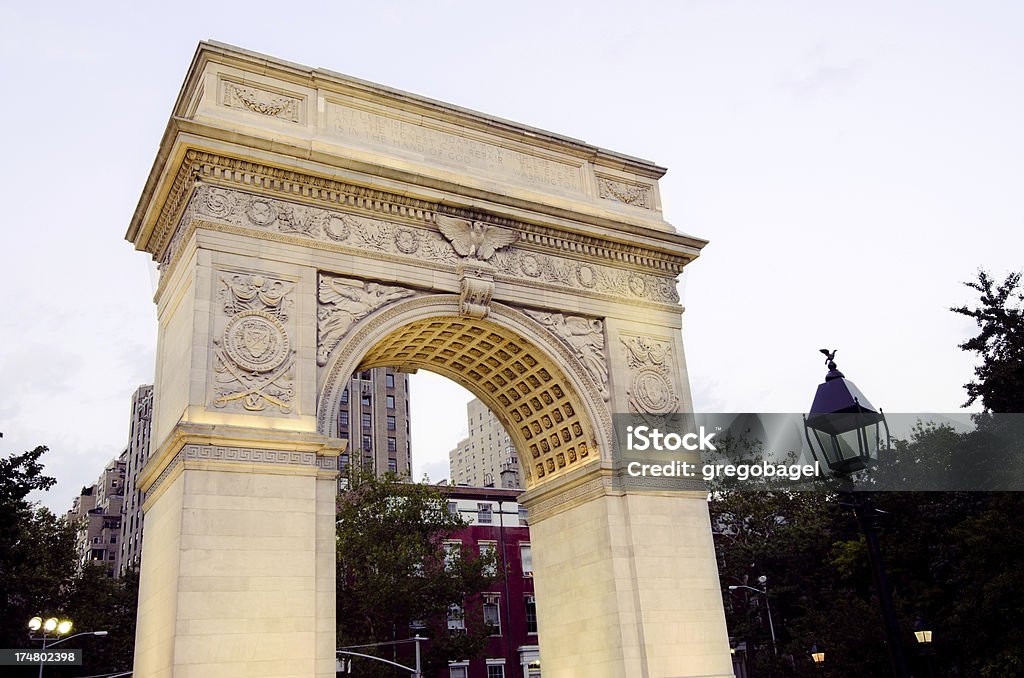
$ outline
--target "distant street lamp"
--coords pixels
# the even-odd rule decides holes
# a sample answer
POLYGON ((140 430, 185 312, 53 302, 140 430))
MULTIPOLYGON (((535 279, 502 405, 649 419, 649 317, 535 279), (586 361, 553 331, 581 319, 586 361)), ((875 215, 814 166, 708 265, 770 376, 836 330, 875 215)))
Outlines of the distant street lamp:
POLYGON ((764 590, 746 585, 729 585, 728 590, 733 591, 741 588, 750 590, 760 594, 764 595, 765 599, 773 650, 773 654, 778 655, 776 636, 772 616, 767 588, 766 584, 767 580, 767 576, 761 576, 758 580, 765 588, 764 590))
MULTIPOLYGON (((41 628, 44 634, 39 637, 30 637, 32 641, 42 640, 42 651, 67 641, 73 638, 86 635, 105 636, 109 633, 105 631, 82 632, 60 639, 72 630, 73 624, 71 620, 59 620, 55 618, 48 618, 44 621, 40 616, 34 616, 27 624, 31 632, 38 632, 41 628)), ((40 660, 38 676, 42 678, 44 667, 44 660, 40 660)))
MULTIPOLYGON (((822 456, 835 476, 849 479, 851 475, 876 464, 880 450, 889 450, 889 430, 881 409, 876 410, 858 388, 838 370, 834 361, 835 351, 822 350, 829 370, 823 383, 818 386, 809 414, 804 417, 805 435, 815 459, 822 456)), ((869 492, 842 492, 843 505, 853 508, 866 542, 869 562, 878 592, 887 641, 889 655, 894 678, 910 678, 888 580, 883 566, 877 532, 877 521, 882 512, 875 508, 869 492)))
POLYGON ((823 673, 824 669, 825 656, 825 652, 819 649, 817 645, 813 644, 810 651, 810 655, 813 663, 814 663, 816 670, 823 673))
POLYGON ((920 617, 915 620, 913 628, 916 641, 917 641, 920 652, 925 658, 928 669, 929 676, 934 677, 933 659, 934 655, 934 647, 932 644, 932 637, 933 633, 920 617))

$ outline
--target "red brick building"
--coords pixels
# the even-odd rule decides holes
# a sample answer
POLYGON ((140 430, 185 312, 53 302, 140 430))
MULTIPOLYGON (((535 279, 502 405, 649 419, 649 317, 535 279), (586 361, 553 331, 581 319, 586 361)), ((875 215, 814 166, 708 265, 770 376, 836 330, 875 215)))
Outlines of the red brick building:
MULTIPOLYGON (((446 488, 449 511, 458 512, 472 523, 450 539, 453 548, 457 547, 470 554, 479 554, 481 550, 494 549, 505 566, 490 589, 480 597, 484 619, 496 629, 482 658, 449 664, 448 671, 435 678, 539 678, 541 674, 532 573, 532 555, 526 510, 515 501, 521 490, 453 486, 446 488)), ((457 613, 449 616, 449 628, 457 628, 464 621, 457 613)))

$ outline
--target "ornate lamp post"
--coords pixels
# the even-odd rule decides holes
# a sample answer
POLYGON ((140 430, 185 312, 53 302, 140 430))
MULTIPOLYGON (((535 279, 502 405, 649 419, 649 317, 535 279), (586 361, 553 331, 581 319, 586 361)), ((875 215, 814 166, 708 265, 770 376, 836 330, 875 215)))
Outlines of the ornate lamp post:
MULTIPOLYGON (((823 383, 819 385, 809 414, 804 417, 805 434, 815 460, 823 458, 834 476, 845 478, 876 463, 879 451, 889 449, 889 431, 881 409, 876 410, 858 388, 838 370, 834 361, 835 351, 822 350, 829 370, 823 383)), ((882 561, 877 531, 877 522, 881 512, 875 508, 869 492, 843 492, 843 505, 852 507, 865 538, 871 570, 879 596, 892 671, 895 678, 909 678, 909 672, 902 644, 889 584, 882 561)))

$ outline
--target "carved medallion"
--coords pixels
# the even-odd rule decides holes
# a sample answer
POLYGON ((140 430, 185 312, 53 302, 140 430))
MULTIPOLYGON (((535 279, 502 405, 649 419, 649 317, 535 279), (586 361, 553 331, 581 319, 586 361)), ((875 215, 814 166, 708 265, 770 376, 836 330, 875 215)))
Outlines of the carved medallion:
POLYGON ((232 318, 225 329, 223 345, 229 357, 238 365, 253 372, 267 372, 275 369, 285 361, 289 355, 289 341, 283 324, 271 315, 263 311, 252 310, 240 313, 232 318))
POLYGON ((255 224, 259 226, 267 226, 276 220, 277 216, 277 211, 271 201, 267 200, 254 199, 250 203, 246 210, 246 216, 255 224))
POLYGON ((661 415, 675 411, 679 404, 679 398, 671 379, 671 344, 648 337, 620 337, 631 374, 630 386, 627 390, 629 407, 632 412, 644 414, 661 415))
POLYGON ((292 414, 295 391, 293 370, 295 351, 291 346, 286 325, 289 321, 287 309, 292 303, 290 296, 294 288, 293 282, 275 279, 258 273, 222 274, 220 296, 223 301, 224 330, 214 339, 215 351, 212 403, 217 408, 240 408, 254 413, 272 408, 283 414, 292 414))
POLYGON ((646 367, 639 370, 634 376, 630 392, 640 410, 652 414, 666 414, 674 410, 676 401, 672 386, 663 374, 658 369, 651 367, 646 367))

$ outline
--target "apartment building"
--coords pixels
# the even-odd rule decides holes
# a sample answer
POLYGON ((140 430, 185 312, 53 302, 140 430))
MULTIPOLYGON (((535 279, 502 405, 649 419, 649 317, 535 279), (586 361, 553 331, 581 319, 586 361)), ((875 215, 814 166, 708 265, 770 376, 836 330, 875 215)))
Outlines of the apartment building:
POLYGON ((467 404, 468 436, 449 452, 450 480, 452 485, 514 489, 523 489, 518 456, 509 436, 496 417, 480 400, 475 398, 467 404))

